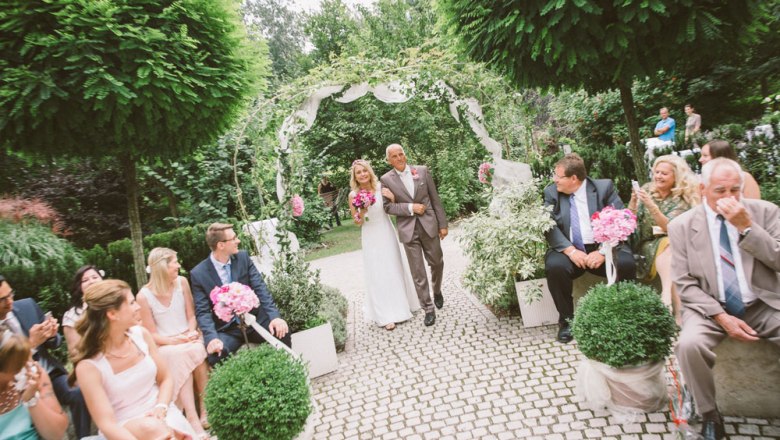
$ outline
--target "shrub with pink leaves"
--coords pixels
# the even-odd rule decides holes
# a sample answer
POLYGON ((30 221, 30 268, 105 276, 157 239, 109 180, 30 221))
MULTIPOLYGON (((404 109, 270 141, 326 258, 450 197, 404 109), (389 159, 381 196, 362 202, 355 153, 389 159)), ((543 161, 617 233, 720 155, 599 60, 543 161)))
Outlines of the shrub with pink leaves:
POLYGON ((37 198, 28 199, 17 197, 11 198, 0 198, 0 219, 4 219, 9 220, 14 223, 21 223, 26 221, 33 220, 49 228, 56 234, 61 236, 65 236, 69 235, 59 213, 47 203, 37 198))

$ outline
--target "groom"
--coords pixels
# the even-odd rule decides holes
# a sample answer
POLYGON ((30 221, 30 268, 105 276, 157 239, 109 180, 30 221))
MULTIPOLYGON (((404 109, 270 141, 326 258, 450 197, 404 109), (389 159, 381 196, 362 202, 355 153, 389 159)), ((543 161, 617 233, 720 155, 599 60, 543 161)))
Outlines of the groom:
POLYGON ((447 220, 438 193, 427 167, 407 165, 407 159, 401 144, 390 144, 386 150, 386 159, 394 169, 383 175, 380 180, 383 186, 391 191, 395 197, 394 203, 384 197, 384 209, 388 214, 397 216, 397 226, 399 239, 403 244, 408 260, 420 304, 425 311, 424 325, 429 326, 435 324, 435 314, 434 303, 438 309, 443 307, 443 298, 441 290, 444 263, 440 241, 448 235, 447 220), (423 262, 423 255, 431 269, 434 298, 432 303, 430 296, 427 275, 423 262))
MULTIPOLYGON (((190 276, 198 324, 203 334, 209 364, 213 366, 225 357, 236 351, 245 342, 236 318, 228 322, 222 321, 213 311, 213 304, 209 296, 214 287, 236 282, 249 286, 259 298, 260 306, 250 312, 256 316, 258 323, 287 346, 291 345, 287 323, 282 319, 261 275, 255 267, 246 251, 238 251, 240 241, 231 224, 213 223, 206 231, 206 241, 212 251, 209 256, 192 269, 190 276)), ((247 331, 247 336, 250 342, 259 343, 265 340, 250 327, 247 331)))

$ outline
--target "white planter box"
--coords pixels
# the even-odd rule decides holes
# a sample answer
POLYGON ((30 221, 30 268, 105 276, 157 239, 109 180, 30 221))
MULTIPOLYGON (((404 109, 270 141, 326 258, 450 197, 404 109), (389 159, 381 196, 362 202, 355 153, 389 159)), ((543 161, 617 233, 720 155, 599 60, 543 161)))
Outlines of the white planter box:
POLYGON ((309 377, 313 379, 336 370, 338 362, 331 324, 329 322, 320 326, 310 329, 291 334, 292 346, 292 350, 296 353, 300 354, 302 359, 307 365, 309 372, 309 377))
POLYGON ((540 279, 516 282, 516 292, 522 317, 524 327, 535 327, 544 325, 557 324, 559 316, 553 300, 548 288, 546 279, 540 279), (541 287, 543 294, 541 300, 536 301, 531 304, 526 304, 524 292, 527 287, 535 284, 541 287))

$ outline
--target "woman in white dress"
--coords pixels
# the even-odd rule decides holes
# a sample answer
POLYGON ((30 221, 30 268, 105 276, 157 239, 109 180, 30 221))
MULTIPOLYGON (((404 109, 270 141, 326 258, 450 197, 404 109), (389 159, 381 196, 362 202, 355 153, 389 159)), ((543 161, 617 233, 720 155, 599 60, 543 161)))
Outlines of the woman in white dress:
POLYGON ((72 384, 77 378, 89 410, 102 435, 109 440, 164 439, 192 439, 195 435, 193 429, 172 401, 173 397, 173 386, 166 364, 162 361, 150 332, 137 324, 140 318, 138 306, 128 284, 120 280, 105 280, 91 285, 84 293, 84 299, 87 305, 84 315, 75 326, 82 337, 74 361, 74 369, 69 379, 72 384))
POLYGON ((197 433, 202 433, 204 429, 202 421, 205 420, 205 407, 202 400, 208 375, 207 356, 202 338, 197 329, 193 298, 187 280, 179 275, 180 265, 175 251, 162 247, 151 250, 148 259, 148 270, 151 274, 150 282, 139 291, 136 299, 140 307, 141 323, 151 334, 159 349, 160 356, 167 364, 173 384, 173 394, 176 398, 176 403, 183 411, 197 433), (193 375, 197 379, 202 417, 198 416, 193 385, 193 375))
POLYGON ((349 196, 350 207, 355 223, 361 227, 365 285, 364 316, 366 320, 372 321, 388 330, 394 330, 396 323, 408 320, 412 317, 412 312, 420 308, 405 253, 401 251, 394 226, 383 208, 383 195, 394 201, 394 196, 389 190, 382 188, 370 164, 364 160, 357 160, 352 163, 350 185, 352 190, 349 196), (362 189, 374 195, 375 203, 367 208, 355 208, 353 202, 362 189))

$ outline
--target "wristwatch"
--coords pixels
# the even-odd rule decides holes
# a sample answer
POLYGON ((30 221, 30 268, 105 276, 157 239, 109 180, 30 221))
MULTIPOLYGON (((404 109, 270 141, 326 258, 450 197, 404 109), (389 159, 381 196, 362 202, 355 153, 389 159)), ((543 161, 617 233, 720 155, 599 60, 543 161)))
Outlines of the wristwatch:
POLYGON ((35 407, 38 403, 40 396, 40 395, 39 391, 36 391, 33 397, 29 399, 29 400, 25 402, 25 401, 22 402, 23 406, 27 408, 31 408, 35 407))
POLYGON ((748 227, 744 229, 744 230, 739 233, 742 238, 747 237, 751 231, 751 227, 748 227))

